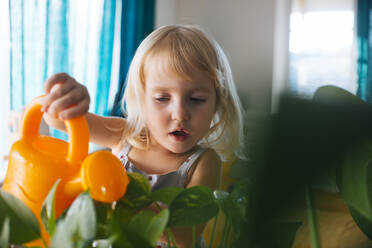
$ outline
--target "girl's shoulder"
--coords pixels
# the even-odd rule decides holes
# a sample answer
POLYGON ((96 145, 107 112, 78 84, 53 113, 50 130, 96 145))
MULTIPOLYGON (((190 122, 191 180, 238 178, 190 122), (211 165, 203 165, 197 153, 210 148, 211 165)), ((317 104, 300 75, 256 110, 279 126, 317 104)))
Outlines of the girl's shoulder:
POLYGON ((214 170, 218 170, 220 169, 222 165, 222 161, 220 157, 216 151, 214 149, 210 148, 206 148, 205 152, 200 156, 200 158, 198 162, 198 166, 201 169, 208 171, 214 170))
POLYGON ((204 151, 200 157, 199 162, 215 162, 220 164, 222 163, 221 160, 220 156, 218 154, 213 148, 207 147, 208 148, 204 148, 204 151))
POLYGON ((190 187, 198 185, 203 185, 208 187, 212 189, 218 189, 220 182, 220 178, 222 174, 222 162, 219 156, 215 150, 211 148, 206 148, 204 152, 200 156, 189 172, 188 178, 188 182, 186 187, 190 187))

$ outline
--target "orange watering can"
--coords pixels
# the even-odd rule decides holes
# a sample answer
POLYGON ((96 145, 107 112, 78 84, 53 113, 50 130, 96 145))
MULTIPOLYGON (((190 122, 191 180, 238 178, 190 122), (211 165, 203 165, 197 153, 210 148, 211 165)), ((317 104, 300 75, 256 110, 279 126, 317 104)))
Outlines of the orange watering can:
MULTIPOLYGON (((93 199, 104 202, 112 202, 120 199, 125 193, 129 180, 121 161, 110 152, 106 151, 99 151, 88 155, 89 141, 89 130, 85 117, 79 117, 64 122, 69 138, 69 143, 62 140, 47 136, 42 136, 38 133, 42 117, 40 97, 33 100, 27 108, 24 113, 20 139, 13 144, 10 151, 8 169, 4 181, 3 190, 12 194, 25 203, 37 217, 40 224, 43 237, 49 245, 49 237, 41 222, 40 214, 43 203, 50 190, 57 180, 61 179, 56 191, 55 212, 57 218, 72 202, 79 194, 88 189, 93 199)), ((43 246, 41 240, 26 244, 43 246)))

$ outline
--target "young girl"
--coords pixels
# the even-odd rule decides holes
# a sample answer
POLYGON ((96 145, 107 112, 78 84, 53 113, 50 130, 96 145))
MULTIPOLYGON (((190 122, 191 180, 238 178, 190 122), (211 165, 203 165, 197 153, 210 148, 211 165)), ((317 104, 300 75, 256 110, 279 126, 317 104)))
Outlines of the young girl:
MULTIPOLYGON (((221 172, 221 161, 232 159, 235 152, 239 150, 242 135, 242 112, 228 60, 218 44, 197 27, 191 26, 173 25, 159 28, 149 35, 140 45, 135 54, 128 72, 127 83, 122 106, 126 113, 126 118, 104 117, 88 113, 90 99, 87 89, 65 73, 56 74, 48 79, 45 84, 46 95, 42 100, 45 121, 56 128, 64 130, 63 120, 85 115, 89 126, 91 141, 101 146, 111 148, 113 153, 119 157, 128 171, 138 172, 148 177, 153 190, 166 186, 191 187, 197 185, 205 185, 213 190, 219 187, 221 172)), ((175 235, 179 247, 191 247, 191 230, 183 231, 175 229, 175 235)), ((196 231, 201 234, 203 225, 196 231)))

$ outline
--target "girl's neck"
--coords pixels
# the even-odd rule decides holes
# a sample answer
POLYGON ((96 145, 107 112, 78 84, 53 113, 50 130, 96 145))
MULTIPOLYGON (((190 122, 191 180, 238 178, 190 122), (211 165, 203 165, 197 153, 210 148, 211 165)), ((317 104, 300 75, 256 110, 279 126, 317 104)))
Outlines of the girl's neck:
POLYGON ((163 156, 172 158, 173 157, 177 157, 188 156, 188 155, 193 153, 197 148, 198 146, 196 145, 190 149, 183 153, 175 153, 167 149, 153 139, 150 139, 150 143, 147 149, 147 151, 150 151, 150 153, 162 155, 163 156))
POLYGON ((134 165, 139 169, 149 174, 165 174, 174 171, 178 170, 180 165, 198 148, 193 146, 193 148, 184 153, 174 153, 163 147, 159 144, 152 143, 146 150, 141 150, 134 148, 132 148, 128 155, 129 158, 134 165))

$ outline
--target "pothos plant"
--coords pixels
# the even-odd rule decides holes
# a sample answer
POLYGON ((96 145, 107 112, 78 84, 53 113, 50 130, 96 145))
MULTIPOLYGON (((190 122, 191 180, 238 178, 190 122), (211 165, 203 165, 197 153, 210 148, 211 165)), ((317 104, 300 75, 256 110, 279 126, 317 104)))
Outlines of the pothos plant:
MULTIPOLYGON (((214 242, 214 247, 230 247, 234 240, 238 240, 240 233, 240 228, 246 219, 246 194, 244 181, 237 184, 231 192, 227 192, 218 190, 213 192, 205 186, 197 186, 185 189, 174 187, 166 187, 152 192, 147 178, 137 173, 128 173, 130 180, 126 194, 118 201, 112 204, 97 202, 90 197, 89 192, 85 192, 78 196, 68 209, 56 220, 54 209, 55 193, 59 180, 53 186, 44 202, 41 212, 41 219, 51 239, 51 247, 156 247, 156 243, 163 233, 167 235, 168 247, 178 247, 171 229, 179 227, 192 227, 193 233, 192 242, 194 248, 196 245, 195 226, 216 217, 220 209, 226 216, 223 235, 219 243, 214 242), (145 208, 154 203, 158 208, 158 212, 151 211, 145 208)), ((16 198, 4 191, 0 190, 0 247, 7 247, 11 244, 20 245, 41 237, 39 223, 29 208, 16 198)), ((208 242, 211 248, 216 235, 215 229, 217 220, 215 220, 208 242)))

